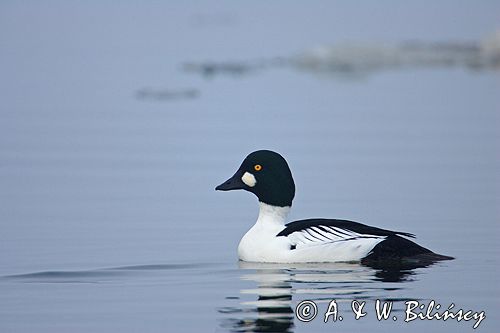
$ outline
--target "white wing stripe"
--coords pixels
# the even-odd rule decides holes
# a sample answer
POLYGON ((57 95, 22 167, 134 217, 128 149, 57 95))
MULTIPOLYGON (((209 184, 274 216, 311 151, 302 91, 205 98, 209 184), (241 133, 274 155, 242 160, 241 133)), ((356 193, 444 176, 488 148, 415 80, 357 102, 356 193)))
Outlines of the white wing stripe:
POLYGON ((324 241, 331 241, 331 238, 327 237, 318 227, 312 227, 310 231, 312 233, 316 236, 324 241))
POLYGON ((322 238, 329 239, 329 238, 325 232, 319 228, 314 226, 310 228, 310 231, 315 233, 316 234, 320 235, 322 238))
POLYGON ((354 241, 368 238, 377 239, 384 239, 387 237, 368 234, 362 234, 346 229, 334 227, 318 225, 319 226, 314 226, 298 231, 292 233, 288 236, 291 242, 296 245, 300 244, 305 246, 309 245, 318 244, 335 243, 345 241, 354 241))
POLYGON ((306 231, 308 230, 304 230, 304 232, 301 232, 301 234, 304 238, 308 240, 308 242, 317 242, 317 240, 313 240, 315 239, 306 231))
POLYGON ((359 235, 359 234, 353 231, 339 228, 335 228, 334 226, 334 230, 339 233, 342 234, 349 236, 355 236, 359 235))
POLYGON ((309 229, 306 229, 306 232, 310 235, 315 239, 317 239, 314 241, 324 241, 325 239, 319 235, 313 230, 311 228, 307 228, 309 229))
POLYGON ((327 228, 332 235, 338 238, 342 238, 346 236, 345 235, 337 232, 336 230, 330 227, 325 227, 323 228, 327 228))
POLYGON ((298 243, 306 244, 311 241, 309 241, 307 240, 302 233, 296 232, 290 235, 289 234, 290 239, 294 242, 296 241, 298 243))
POLYGON ((330 228, 330 229, 335 236, 341 239, 351 238, 360 236, 360 234, 353 232, 352 231, 338 228, 330 228))

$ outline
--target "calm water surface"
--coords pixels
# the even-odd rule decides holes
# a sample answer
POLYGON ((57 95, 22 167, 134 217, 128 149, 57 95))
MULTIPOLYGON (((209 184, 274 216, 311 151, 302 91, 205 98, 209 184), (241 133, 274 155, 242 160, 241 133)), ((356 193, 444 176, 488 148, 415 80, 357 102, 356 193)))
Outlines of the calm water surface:
POLYGON ((493 332, 498 325, 500 290, 498 282, 500 196, 499 71, 454 67, 431 67, 385 70, 374 73, 314 73, 287 67, 278 61, 272 66, 235 73, 234 69, 208 76, 182 69, 185 63, 225 62, 242 63, 293 56, 312 47, 346 41, 381 43, 415 39, 427 41, 478 41, 498 29, 500 7, 493 3, 455 5, 454 1, 431 5, 389 3, 372 8, 339 1, 307 5, 283 3, 250 5, 220 4, 112 4, 51 2, 51 6, 33 3, 4 3, 0 5, 1 76, 0 141, 0 332, 263 332, 400 331, 473 331, 474 321, 404 321, 405 300, 417 300, 426 305, 433 299, 443 307, 486 312, 477 331, 493 332), (279 151, 287 158, 296 180, 297 194, 290 220, 311 217, 343 218, 416 234, 418 243, 457 260, 408 271, 384 271, 353 264, 264 265, 237 262, 236 250, 239 240, 255 221, 258 207, 254 196, 244 192, 216 193, 214 187, 231 175, 248 152, 264 148, 279 151), (314 300, 320 313, 312 322, 300 322, 294 315, 295 307, 303 300, 314 300), (394 302, 391 318, 378 322, 374 309, 376 299, 394 302), (323 323, 322 317, 332 299, 336 299, 343 321, 323 323), (351 300, 366 301, 367 316, 356 321, 351 310, 351 300))

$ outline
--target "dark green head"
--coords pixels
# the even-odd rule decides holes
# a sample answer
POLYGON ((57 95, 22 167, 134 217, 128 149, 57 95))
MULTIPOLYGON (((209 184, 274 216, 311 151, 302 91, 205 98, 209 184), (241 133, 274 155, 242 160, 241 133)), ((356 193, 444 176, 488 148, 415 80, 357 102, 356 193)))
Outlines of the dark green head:
POLYGON ((286 160, 279 154, 275 152, 267 150, 259 150, 248 155, 234 175, 224 183, 216 187, 216 190, 227 191, 241 189, 254 193, 258 197, 259 201, 271 205, 284 207, 285 206, 291 206, 295 193, 295 187, 292 175, 286 160))

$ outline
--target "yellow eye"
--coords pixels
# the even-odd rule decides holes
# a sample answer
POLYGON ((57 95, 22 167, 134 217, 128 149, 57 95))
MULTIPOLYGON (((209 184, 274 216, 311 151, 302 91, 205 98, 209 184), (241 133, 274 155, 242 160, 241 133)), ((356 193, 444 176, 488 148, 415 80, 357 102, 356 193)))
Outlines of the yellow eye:
POLYGON ((262 168, 263 167, 259 164, 258 164, 254 165, 255 172, 256 171, 260 171, 262 168))

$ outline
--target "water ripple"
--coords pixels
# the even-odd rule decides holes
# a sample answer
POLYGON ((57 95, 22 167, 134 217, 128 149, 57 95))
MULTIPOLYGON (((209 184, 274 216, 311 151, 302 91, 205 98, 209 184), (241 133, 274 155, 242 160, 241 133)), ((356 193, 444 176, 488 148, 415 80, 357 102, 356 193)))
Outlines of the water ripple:
POLYGON ((191 263, 189 264, 157 264, 135 265, 113 267, 87 270, 61 271, 48 271, 32 272, 28 273, 2 276, 2 279, 24 282, 61 283, 97 283, 105 281, 105 279, 114 278, 140 272, 155 271, 169 271, 173 270, 177 271, 197 269, 205 268, 214 266, 217 264, 201 263, 191 263))

